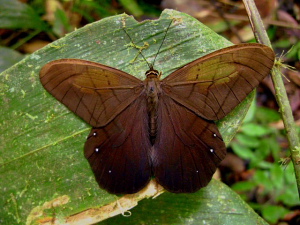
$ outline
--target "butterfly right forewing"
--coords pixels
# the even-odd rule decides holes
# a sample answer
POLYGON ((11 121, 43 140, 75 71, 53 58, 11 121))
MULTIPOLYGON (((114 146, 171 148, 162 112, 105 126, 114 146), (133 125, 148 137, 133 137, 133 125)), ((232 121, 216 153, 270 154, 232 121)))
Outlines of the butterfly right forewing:
POLYGON ((274 53, 271 48, 260 44, 241 44, 219 50, 209 54, 194 61, 179 69, 171 74, 162 81, 162 86, 165 93, 173 99, 196 113, 198 115, 209 120, 219 120, 226 116, 231 111, 250 94, 269 73, 274 63, 274 53))

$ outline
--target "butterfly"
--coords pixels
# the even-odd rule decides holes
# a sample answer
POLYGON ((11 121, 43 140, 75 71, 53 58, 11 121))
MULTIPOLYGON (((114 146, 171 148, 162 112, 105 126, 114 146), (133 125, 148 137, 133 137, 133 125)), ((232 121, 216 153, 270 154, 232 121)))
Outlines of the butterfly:
POLYGON ((226 147, 214 121, 222 119, 229 113, 252 92, 269 73, 273 65, 275 56, 271 48, 260 44, 240 44, 218 50, 195 60, 178 69, 162 80, 159 72, 152 67, 153 63, 145 74, 145 79, 141 80, 123 71, 99 63, 77 59, 61 59, 50 62, 43 66, 40 72, 40 81, 46 90, 73 112, 93 127, 84 146, 84 154, 89 162, 99 186, 112 194, 128 194, 137 192, 146 186, 152 177, 168 191, 176 193, 189 193, 194 192, 207 185, 211 179, 219 164, 224 158, 226 154, 226 147))

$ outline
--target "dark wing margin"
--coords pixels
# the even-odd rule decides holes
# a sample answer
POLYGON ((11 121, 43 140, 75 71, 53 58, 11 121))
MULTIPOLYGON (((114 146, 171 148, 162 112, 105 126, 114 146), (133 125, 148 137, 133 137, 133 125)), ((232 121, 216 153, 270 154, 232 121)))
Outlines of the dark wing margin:
POLYGON ((165 95, 162 95, 159 102, 158 115, 158 133, 151 153, 153 166, 154 175, 158 183, 162 185, 167 191, 178 193, 187 193, 194 192, 207 185, 211 179, 219 164, 224 158, 226 154, 226 147, 214 122, 203 119, 188 109, 174 101, 173 99, 165 95))
POLYGON ((85 156, 88 160, 100 187, 114 194, 128 194, 135 193, 142 189, 149 181, 151 177, 150 151, 151 147, 148 131, 148 121, 146 105, 146 97, 142 95, 132 103, 113 120, 106 126, 102 128, 93 128, 90 133, 84 147, 85 156))
POLYGON ((58 100, 66 106, 73 112, 94 127, 104 126, 114 119, 119 113, 136 99, 141 93, 143 89, 142 81, 124 72, 98 63, 76 59, 60 59, 47 64, 40 70, 40 80, 45 89, 53 95, 58 100))
POLYGON ((220 120, 236 107, 240 102, 244 100, 249 93, 255 89, 258 85, 269 73, 274 63, 275 55, 271 48, 260 44, 241 44, 222 49, 214 52, 192 62, 174 72, 162 80, 162 88, 166 94, 179 103, 190 109, 200 116, 209 120, 220 120))

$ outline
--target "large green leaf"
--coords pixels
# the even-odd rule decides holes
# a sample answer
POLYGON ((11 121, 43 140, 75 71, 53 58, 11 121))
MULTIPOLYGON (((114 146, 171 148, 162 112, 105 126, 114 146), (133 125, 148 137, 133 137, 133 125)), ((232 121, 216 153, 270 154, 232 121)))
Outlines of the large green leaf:
MULTIPOLYGON (((189 16, 172 10, 165 10, 159 20, 138 22, 125 14, 107 18, 84 27, 49 45, 29 56, 0 75, 1 100, 0 104, 1 108, 0 116, 1 122, 0 178, 1 182, 0 193, 0 221, 4 224, 24 223, 31 224, 38 219, 57 218, 61 221, 70 216, 88 209, 100 207, 114 202, 119 198, 99 188, 90 169, 87 161, 83 155, 83 146, 90 127, 53 98, 50 94, 45 91, 39 81, 38 74, 42 66, 53 60, 63 58, 78 58, 102 63, 125 71, 143 80, 145 71, 149 68, 135 47, 150 46, 142 51, 145 57, 151 64, 171 19, 175 19, 155 64, 155 68, 163 72, 164 77, 176 69, 208 53, 232 44, 189 16), (124 23, 128 32, 134 41, 136 46, 132 46, 122 27, 124 23)), ((220 124, 221 131, 227 143, 234 133, 247 110, 247 100, 220 124)), ((214 191, 208 195, 205 188, 199 192, 208 204, 213 204, 217 201, 216 196, 231 196, 231 190, 219 190, 217 182, 213 182, 214 191)), ((187 195, 172 195, 174 199, 179 201, 187 195)), ((190 209, 190 205, 186 205, 186 210, 190 209)), ((219 214, 219 210, 210 212, 219 214)), ((136 201, 142 198, 133 197, 136 201)), ((232 199, 238 202, 242 200, 232 199)))
POLYGON ((186 225, 203 225, 207 224, 214 225, 223 225, 246 224, 248 225, 267 224, 264 220, 257 215, 246 203, 242 201, 240 197, 225 185, 215 180, 213 180, 207 187, 198 192, 191 194, 178 194, 166 193, 158 198, 146 200, 139 203, 138 207, 131 210, 131 217, 126 218, 122 215, 109 219, 98 224, 105 225, 120 224, 124 225, 139 224, 155 225, 159 224, 186 225))

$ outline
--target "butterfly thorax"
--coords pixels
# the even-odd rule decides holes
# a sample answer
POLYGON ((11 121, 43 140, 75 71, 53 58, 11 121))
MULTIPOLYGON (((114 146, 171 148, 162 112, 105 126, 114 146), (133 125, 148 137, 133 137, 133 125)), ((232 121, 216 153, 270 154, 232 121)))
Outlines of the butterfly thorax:
POLYGON ((147 109, 149 120, 149 127, 150 139, 153 144, 154 141, 156 136, 157 130, 157 118, 158 100, 161 93, 160 80, 159 81, 160 74, 157 70, 151 69, 147 71, 145 75, 146 75, 145 83, 147 98, 147 109))

